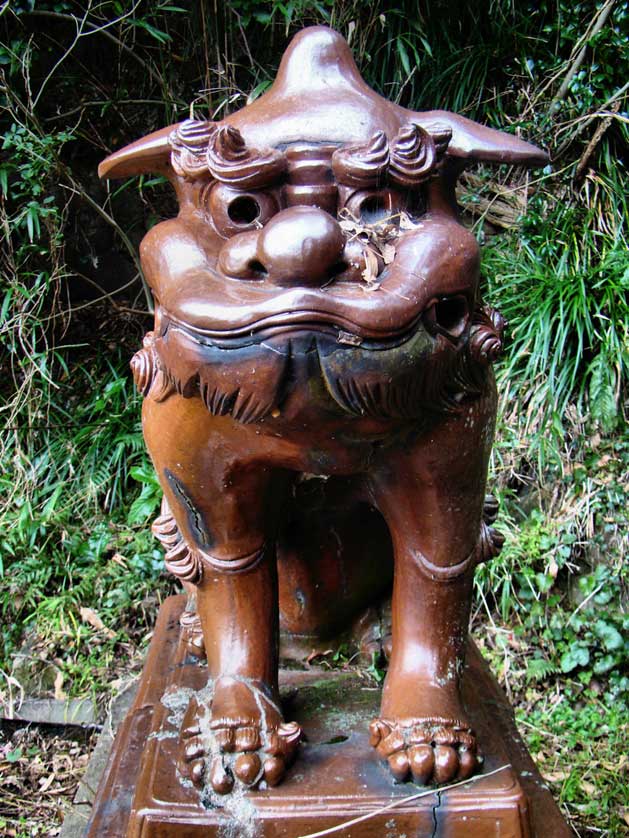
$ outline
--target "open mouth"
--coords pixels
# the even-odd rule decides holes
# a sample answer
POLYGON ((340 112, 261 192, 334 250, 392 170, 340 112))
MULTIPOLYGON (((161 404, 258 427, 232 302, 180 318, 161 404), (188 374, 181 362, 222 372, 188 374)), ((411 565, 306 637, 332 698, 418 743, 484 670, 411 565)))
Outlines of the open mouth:
POLYGON ((266 316, 244 325, 224 330, 198 329, 167 314, 167 319, 186 331, 195 334, 198 338, 203 337, 218 341, 227 341, 240 340, 254 337, 258 339, 284 334, 299 333, 317 333, 333 336, 339 344, 359 345, 366 341, 377 344, 382 343, 388 345, 399 342, 412 333, 421 318, 421 314, 398 328, 384 332, 371 329, 337 313, 309 309, 309 310, 287 311, 266 316))
POLYGON ((332 312, 314 308, 283 311, 269 314, 249 322, 226 329, 198 328, 169 314, 166 319, 198 337, 221 341, 241 340, 254 337, 258 339, 282 334, 314 332, 333 336, 340 344, 359 345, 366 341, 390 345, 401 341, 416 329, 420 321, 429 333, 435 337, 441 335, 453 343, 457 343, 469 325, 469 304, 466 296, 458 294, 433 298, 424 309, 394 328, 389 324, 387 329, 377 329, 365 322, 361 323, 339 312, 332 312))

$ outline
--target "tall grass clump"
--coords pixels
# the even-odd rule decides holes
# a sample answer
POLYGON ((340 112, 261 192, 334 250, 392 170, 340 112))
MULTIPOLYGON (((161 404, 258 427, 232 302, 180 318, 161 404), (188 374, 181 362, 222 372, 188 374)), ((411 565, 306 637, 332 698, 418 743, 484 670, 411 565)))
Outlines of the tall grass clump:
POLYGON ((620 163, 611 174, 592 174, 574 195, 562 198, 544 190, 533 197, 517 235, 494 239, 484 248, 483 261, 489 295, 510 323, 508 354, 498 376, 506 404, 518 405, 511 419, 529 441, 530 451, 544 460, 561 446, 570 424, 568 413, 575 410, 604 432, 612 432, 623 419, 623 399, 629 367, 629 266, 626 221, 629 209, 624 182, 628 175, 620 163))

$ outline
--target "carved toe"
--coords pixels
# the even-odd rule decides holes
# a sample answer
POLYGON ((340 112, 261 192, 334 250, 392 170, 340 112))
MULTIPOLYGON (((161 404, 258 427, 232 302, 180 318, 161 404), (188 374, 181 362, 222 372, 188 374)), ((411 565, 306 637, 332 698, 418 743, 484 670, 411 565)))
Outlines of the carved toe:
POLYGON ((433 748, 427 744, 413 745, 409 750, 409 757, 410 767, 414 782, 424 786, 429 781, 433 774, 435 761, 433 748))
POLYGON ((449 782, 458 774, 459 762, 457 753, 453 747, 448 745, 436 745, 434 749, 434 782, 440 784, 449 782))
POLYGON ((465 748, 461 748, 459 755, 459 772, 458 779, 464 780, 472 776, 479 766, 479 757, 473 752, 465 748))
POLYGON ((264 761, 264 774, 265 780, 268 786, 273 787, 279 784, 283 777, 285 772, 285 768, 284 761, 278 757, 270 757, 264 761))
POLYGON ((380 757, 387 761, 390 772, 396 781, 402 782, 410 778, 416 783, 421 785, 450 783, 455 780, 465 780, 472 776, 482 762, 482 758, 478 755, 475 735, 469 727, 459 720, 440 718, 393 720, 375 719, 370 726, 370 742, 380 757))
POLYGON ((234 773, 239 780, 248 786, 252 785, 258 778, 261 768, 261 763, 257 754, 253 753, 242 753, 236 759, 234 765, 234 773))
POLYGON ((395 779, 401 782, 407 778, 410 766, 409 758, 407 754, 403 749, 388 758, 388 762, 391 772, 395 779))
POLYGON ((232 790, 234 783, 234 779, 231 772, 227 771, 224 765, 221 757, 216 757, 212 762, 209 780, 214 791, 219 794, 227 794, 232 790))
POLYGON ((195 785, 199 787, 203 785, 205 775, 206 765, 204 759, 198 759, 191 763, 190 770, 190 778, 195 785))

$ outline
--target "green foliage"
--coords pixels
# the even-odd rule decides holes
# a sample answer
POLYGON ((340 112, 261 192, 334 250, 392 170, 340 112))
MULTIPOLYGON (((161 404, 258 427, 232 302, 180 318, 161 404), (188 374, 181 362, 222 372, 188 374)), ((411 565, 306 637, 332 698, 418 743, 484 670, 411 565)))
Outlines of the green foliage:
POLYGON ((583 194, 568 202, 542 191, 531 200, 517 243, 512 237, 492 241, 484 250, 484 270, 488 278, 489 294, 510 323, 508 352, 498 380, 508 399, 517 399, 518 411, 527 416, 523 431, 534 443, 549 435, 559 444, 566 431, 566 416, 569 404, 575 404, 581 413, 589 409, 592 418, 605 431, 612 431, 620 420, 623 389, 629 370, 629 274, 628 241, 624 224, 629 212, 623 180, 628 176, 620 164, 614 174, 597 180, 609 208, 600 216, 600 196, 586 203, 583 194))
POLYGON ((71 380, 62 381, 66 402, 51 401, 45 420, 37 429, 15 429, 6 441, 5 456, 12 469, 0 473, 0 493, 5 500, 0 515, 0 602, 4 616, 0 668, 10 670, 9 659, 24 628, 31 625, 40 637, 54 640, 63 634, 72 636, 74 647, 67 663, 74 677, 72 689, 78 692, 91 685, 89 659, 94 654, 104 656, 105 648, 89 652, 92 630, 81 622, 80 608, 92 608, 116 636, 109 639, 109 654, 113 654, 117 644, 146 625, 137 605, 168 585, 159 581, 164 568, 161 554, 146 524, 159 502, 155 478, 147 459, 139 423, 139 400, 127 373, 109 362, 89 366, 74 365, 71 380), (137 481, 142 482, 143 490, 137 494, 137 481))
POLYGON ((629 802, 629 790, 623 765, 627 730, 626 709, 621 705, 602 701, 591 691, 575 701, 574 695, 553 703, 540 701, 537 707, 518 712, 516 718, 526 734, 527 744, 551 785, 556 798, 562 809, 578 822, 591 822, 595 828, 594 834, 601 834, 613 838, 626 834, 626 822, 623 817, 629 802), (557 769, 560 753, 570 754, 565 768, 557 769))
POLYGON ((629 576, 624 559, 628 521, 626 503, 629 469, 629 444, 624 438, 599 444, 595 450, 574 451, 570 472, 564 475, 561 507, 550 512, 534 508, 524 514, 520 505, 521 497, 508 490, 499 490, 501 509, 496 525, 507 537, 500 557, 476 571, 476 587, 490 614, 497 610, 504 622, 514 626, 515 635, 526 643, 525 677, 527 681, 551 683, 562 675, 570 675, 586 686, 596 681, 608 700, 629 704, 629 617, 626 611, 626 593, 629 576))

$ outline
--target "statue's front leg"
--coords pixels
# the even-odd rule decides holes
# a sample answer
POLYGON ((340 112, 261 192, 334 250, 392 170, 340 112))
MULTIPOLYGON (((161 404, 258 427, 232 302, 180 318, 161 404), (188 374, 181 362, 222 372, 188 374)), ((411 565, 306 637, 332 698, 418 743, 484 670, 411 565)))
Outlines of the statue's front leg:
POLYGON ((181 770, 199 786, 209 785, 217 793, 228 793, 236 780, 253 788, 263 780, 271 786, 279 782, 297 747, 301 732, 297 724, 285 724, 280 710, 277 678, 278 600, 274 519, 286 478, 254 460, 255 432, 228 419, 211 416, 201 401, 173 395, 160 404, 148 397, 143 413, 145 439, 163 487, 174 521, 162 516, 159 529, 170 541, 166 562, 170 570, 197 587, 197 604, 208 662, 208 685, 192 699, 183 721, 181 770))
POLYGON ((417 783, 443 783, 469 777, 480 765, 480 749, 460 697, 460 682, 467 636, 474 567, 499 539, 483 520, 486 474, 493 433, 495 402, 493 382, 484 397, 464 407, 460 416, 445 419, 442 424, 419 439, 406 450, 385 453, 372 476, 374 499, 389 524, 394 544, 395 562, 392 620, 393 648, 383 694, 380 717, 371 724, 372 743, 399 781, 412 776, 417 783))

